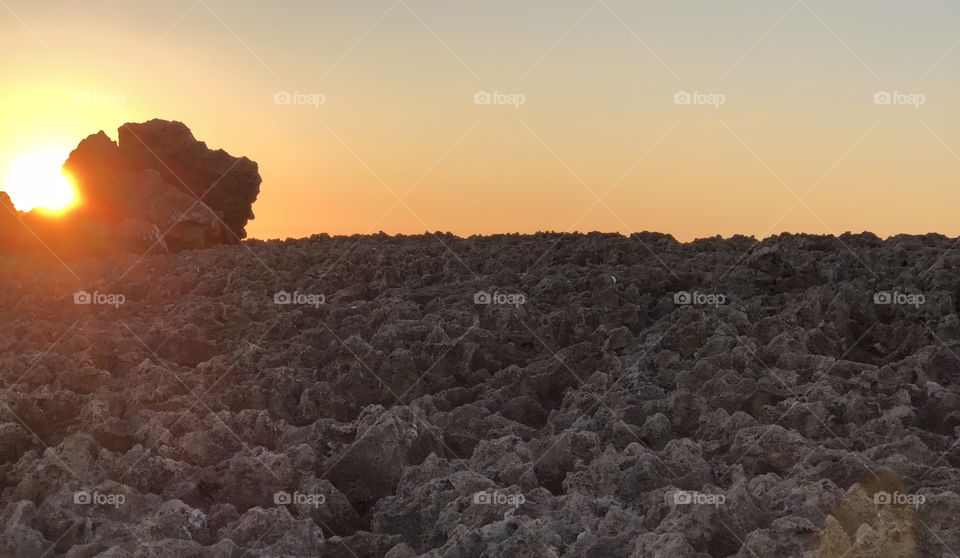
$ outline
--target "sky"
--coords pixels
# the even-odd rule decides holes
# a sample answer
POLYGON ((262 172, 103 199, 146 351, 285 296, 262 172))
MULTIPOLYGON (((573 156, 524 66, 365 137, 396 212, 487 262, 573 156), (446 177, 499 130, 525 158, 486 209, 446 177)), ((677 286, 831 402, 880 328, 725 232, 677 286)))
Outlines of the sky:
POLYGON ((88 1, 0 0, 0 182, 25 154, 42 150, 66 153, 87 135, 103 130, 113 137, 121 124, 159 118, 184 121, 201 141, 259 162, 263 183, 249 232, 254 238, 295 238, 316 234, 452 232, 459 235, 542 231, 661 231, 682 239, 740 234, 764 237, 782 232, 960 233, 960 71, 960 4, 953 0, 650 0, 369 0, 361 1, 252 0, 88 1))

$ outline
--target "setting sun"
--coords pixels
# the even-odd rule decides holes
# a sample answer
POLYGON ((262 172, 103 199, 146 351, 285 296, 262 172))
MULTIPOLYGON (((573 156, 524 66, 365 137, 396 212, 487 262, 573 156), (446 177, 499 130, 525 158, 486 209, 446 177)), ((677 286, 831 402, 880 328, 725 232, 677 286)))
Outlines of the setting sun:
POLYGON ((45 213, 63 213, 75 205, 77 201, 76 190, 70 178, 61 169, 68 152, 57 150, 41 150, 25 153, 13 161, 2 187, 9 195, 14 206, 21 211, 30 211, 35 209, 45 213))

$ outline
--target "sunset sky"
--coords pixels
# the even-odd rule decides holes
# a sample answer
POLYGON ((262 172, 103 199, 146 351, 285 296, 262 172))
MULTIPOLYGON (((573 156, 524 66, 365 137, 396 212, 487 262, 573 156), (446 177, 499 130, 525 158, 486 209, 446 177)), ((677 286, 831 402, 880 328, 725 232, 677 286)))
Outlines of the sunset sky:
POLYGON ((546 230, 663 231, 682 239, 739 233, 761 237, 784 231, 960 234, 960 4, 954 0, 738 0, 511 0, 476 2, 461 0, 274 1, 172 0, 167 2, 0 0, 0 185, 19 159, 36 150, 67 152, 86 136, 102 129, 114 138, 121 123, 159 118, 182 121, 211 146, 258 161, 264 181, 249 233, 257 238, 300 237, 318 233, 450 231, 460 235, 546 230), (491 104, 476 104, 477 92, 498 92, 491 104), (676 104, 677 92, 690 92, 693 104, 676 104), (290 105, 277 92, 294 93, 290 105))

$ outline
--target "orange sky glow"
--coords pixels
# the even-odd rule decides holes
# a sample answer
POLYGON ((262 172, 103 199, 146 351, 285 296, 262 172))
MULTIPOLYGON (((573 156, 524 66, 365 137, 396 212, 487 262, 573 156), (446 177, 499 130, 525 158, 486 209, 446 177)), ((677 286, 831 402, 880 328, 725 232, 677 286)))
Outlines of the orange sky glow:
POLYGON ((102 129, 114 138, 122 123, 160 118, 184 121, 202 141, 258 161, 264 181, 249 234, 258 238, 303 237, 311 234, 450 232, 462 235, 547 230, 662 231, 683 239, 739 233, 761 237, 785 231, 960 234, 955 208, 960 202, 960 71, 960 5, 943 1, 756 2, 496 1, 481 3, 424 0, 320 3, 206 0, 162 3, 96 1, 85 4, 7 0, 0 10, 0 49, 17 54, 0 60, 4 82, 0 95, 0 189, 19 189, 10 179, 33 153, 66 153, 85 137, 102 129))

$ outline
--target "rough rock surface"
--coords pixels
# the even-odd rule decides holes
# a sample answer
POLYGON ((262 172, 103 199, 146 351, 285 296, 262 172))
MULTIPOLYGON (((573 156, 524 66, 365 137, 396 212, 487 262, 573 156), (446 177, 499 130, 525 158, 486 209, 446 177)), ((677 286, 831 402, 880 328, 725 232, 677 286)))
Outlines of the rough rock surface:
POLYGON ((282 242, 254 242, 141 258, 131 254, 40 265, 7 258, 0 267, 0 378, 0 556, 381 557, 848 557, 951 556, 960 551, 960 357, 960 252, 943 236, 776 236, 758 244, 746 237, 678 243, 666 235, 515 235, 461 239, 449 235, 328 237, 282 242))
POLYGON ((175 249, 199 248, 219 242, 222 235, 220 220, 212 210, 196 198, 173 186, 156 169, 140 167, 115 143, 104 133, 100 132, 83 140, 71 154, 64 167, 75 179, 83 203, 78 210, 81 215, 97 222, 114 223, 124 220, 134 220, 153 225, 159 230, 166 246, 175 249))
POLYGON ((157 171, 165 181, 190 194, 191 198, 201 200, 220 215, 225 226, 218 238, 222 243, 234 243, 246 238, 245 225, 254 217, 252 207, 258 196, 261 180, 257 164, 246 157, 236 158, 221 150, 210 150, 204 142, 197 141, 188 127, 182 123, 156 119, 143 123, 127 123, 118 130, 120 152, 134 169, 157 171))

